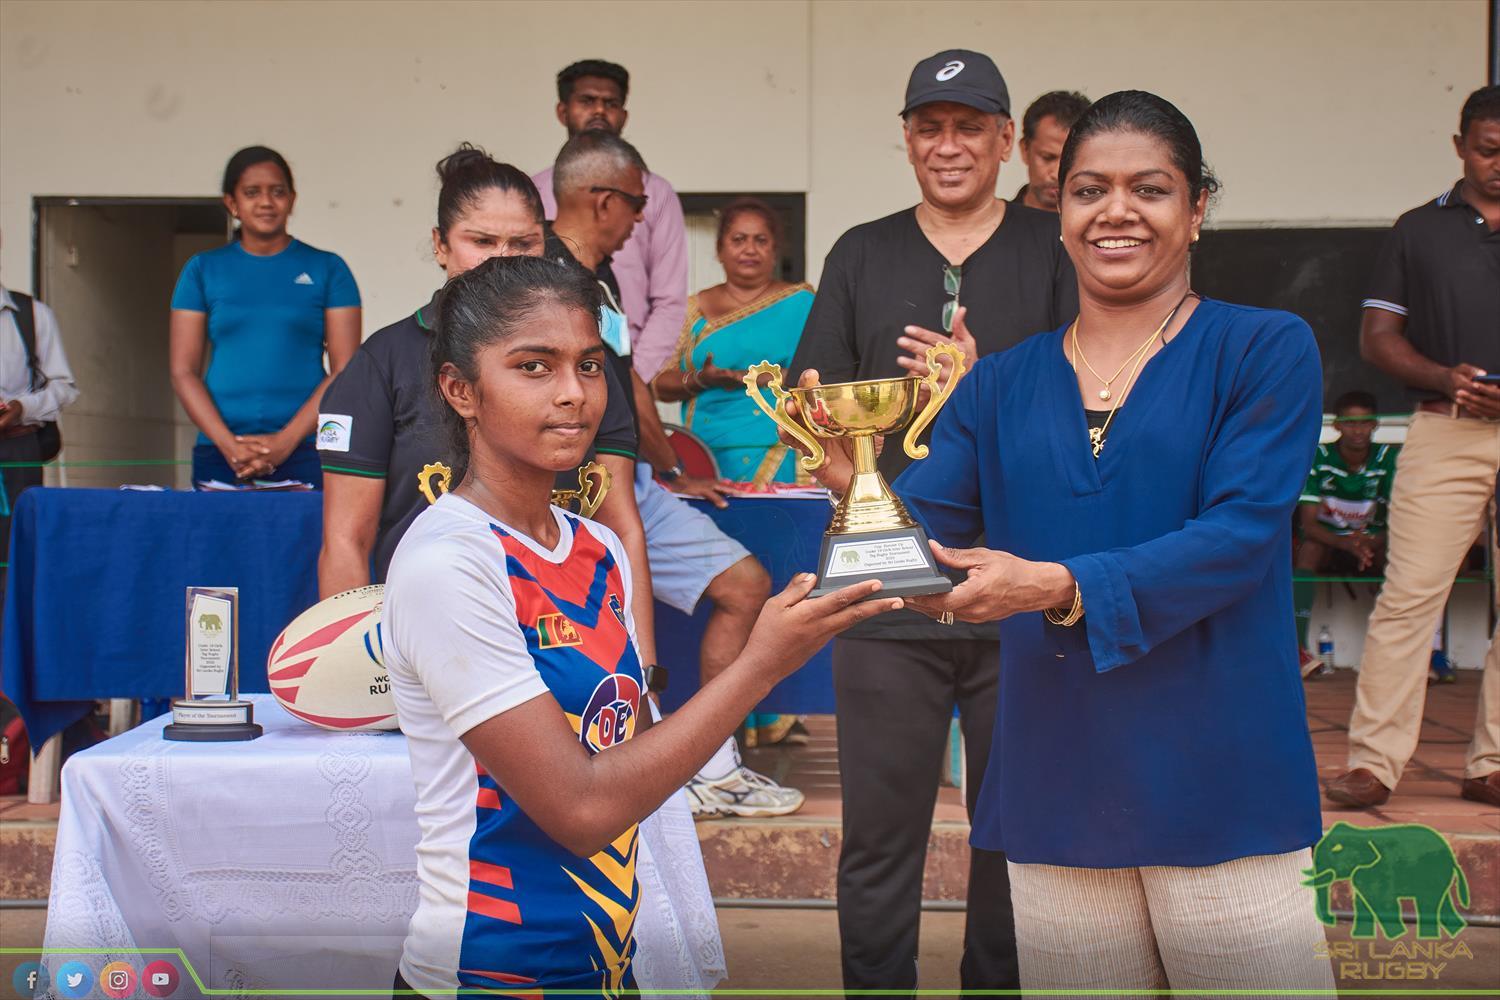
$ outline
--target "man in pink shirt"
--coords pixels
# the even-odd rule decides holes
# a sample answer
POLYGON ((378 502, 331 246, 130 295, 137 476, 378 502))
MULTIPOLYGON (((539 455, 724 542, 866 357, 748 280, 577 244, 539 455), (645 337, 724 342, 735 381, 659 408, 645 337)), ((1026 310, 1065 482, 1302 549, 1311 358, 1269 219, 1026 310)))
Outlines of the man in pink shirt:
MULTIPOLYGON (((658 174, 645 175, 647 205, 627 244, 612 257, 611 268, 618 282, 631 336, 631 357, 634 370, 647 385, 675 351, 686 315, 687 291, 687 247, 682 207, 671 184, 658 174)), ((623 66, 600 60, 582 60, 562 69, 557 78, 559 99, 555 115, 571 137, 585 131, 602 130, 620 135, 629 116, 625 106, 630 78, 623 66)), ((551 166, 533 176, 549 219, 557 216, 551 166)))

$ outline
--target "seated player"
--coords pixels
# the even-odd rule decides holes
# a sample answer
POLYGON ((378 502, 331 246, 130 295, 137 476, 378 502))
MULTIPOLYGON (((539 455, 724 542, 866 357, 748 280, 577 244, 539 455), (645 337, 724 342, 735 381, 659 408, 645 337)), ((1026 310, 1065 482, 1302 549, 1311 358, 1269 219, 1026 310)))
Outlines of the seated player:
MULTIPOLYGON (((1319 445, 1297 509, 1299 539, 1294 564, 1297 574, 1380 575, 1385 566, 1387 517, 1398 447, 1371 441, 1378 424, 1375 399, 1370 393, 1358 390, 1344 393, 1336 401, 1334 426, 1340 435, 1333 442, 1319 445)), ((1307 652, 1307 636, 1316 583, 1294 582, 1298 639, 1304 677, 1319 667, 1318 659, 1307 652)), ((1329 672, 1326 663, 1320 673, 1329 672)))
POLYGON ((1335 404, 1334 427, 1340 434, 1332 443, 1320 444, 1298 507, 1300 537, 1295 566, 1300 573, 1380 574, 1385 564, 1387 517, 1398 447, 1371 442, 1378 423, 1375 398, 1365 391, 1352 391, 1341 395, 1335 404))
POLYGON ((456 487, 415 517, 392 558, 385 591, 386 660, 417 791, 419 899, 405 942, 394 989, 428 997, 473 993, 615 997, 633 992, 634 925, 642 894, 635 872, 639 824, 700 769, 754 705, 838 632, 902 605, 900 598, 873 599, 878 583, 859 584, 811 601, 812 575, 804 574, 764 605, 745 650, 669 719, 652 724, 634 638, 630 565, 617 535, 601 524, 565 513, 549 503, 555 474, 578 467, 593 439, 606 398, 599 287, 584 270, 519 255, 488 259, 449 281, 438 301, 431 360, 456 487))

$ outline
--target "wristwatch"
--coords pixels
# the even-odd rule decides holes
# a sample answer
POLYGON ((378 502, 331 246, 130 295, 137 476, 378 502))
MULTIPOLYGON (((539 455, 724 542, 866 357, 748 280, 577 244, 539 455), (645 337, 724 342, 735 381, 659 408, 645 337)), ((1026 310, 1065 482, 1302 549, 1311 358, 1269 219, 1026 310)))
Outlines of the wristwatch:
POLYGON ((668 669, 656 664, 652 664, 643 667, 643 676, 648 690, 659 695, 667 689, 669 677, 668 669))
POLYGON ((683 470, 680 465, 674 465, 669 468, 664 470, 656 470, 657 477, 668 483, 674 482, 683 475, 683 470))

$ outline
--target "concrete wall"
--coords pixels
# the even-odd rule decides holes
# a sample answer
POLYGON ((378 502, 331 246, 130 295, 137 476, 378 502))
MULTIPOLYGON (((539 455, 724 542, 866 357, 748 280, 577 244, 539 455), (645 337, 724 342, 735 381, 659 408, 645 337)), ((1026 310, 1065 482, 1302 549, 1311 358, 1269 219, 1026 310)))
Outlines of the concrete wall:
MULTIPOLYGON (((1485 6, 1482 0, 1411 2, 798 3, 375 3, 5 2, 0 15, 0 228, 6 233, 0 275, 18 289, 30 288, 30 206, 33 195, 211 195, 228 154, 241 145, 264 141, 289 155, 301 193, 293 232, 348 259, 365 293, 367 334, 424 299, 436 279, 427 239, 435 201, 434 160, 465 138, 531 169, 546 165, 564 136, 552 117, 554 72, 575 57, 601 54, 635 71, 628 135, 682 191, 808 191, 810 279, 840 231, 916 200, 895 117, 913 61, 953 44, 988 50, 1006 73, 1017 109, 1045 89, 1078 87, 1095 96, 1131 85, 1156 90, 1180 104, 1200 128, 1211 160, 1226 182, 1218 223, 1385 221, 1451 182, 1458 170, 1448 142, 1464 94, 1483 82, 1485 6)), ((1023 169, 1014 162, 1001 175, 1005 195, 1023 183, 1023 169)))

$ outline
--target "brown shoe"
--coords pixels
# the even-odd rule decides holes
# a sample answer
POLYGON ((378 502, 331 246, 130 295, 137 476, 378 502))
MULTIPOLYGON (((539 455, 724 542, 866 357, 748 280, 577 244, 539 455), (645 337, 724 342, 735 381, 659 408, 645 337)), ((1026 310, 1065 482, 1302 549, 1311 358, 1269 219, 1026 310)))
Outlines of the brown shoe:
POLYGON ((1354 808, 1369 808, 1385 804, 1390 797, 1390 790, 1377 779, 1372 772, 1364 768, 1355 768, 1329 784, 1325 791, 1326 796, 1331 802, 1354 808))
POLYGON ((1494 772, 1483 778, 1469 778, 1464 780, 1462 784, 1461 797, 1493 806, 1500 807, 1500 772, 1494 772))

